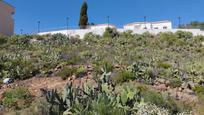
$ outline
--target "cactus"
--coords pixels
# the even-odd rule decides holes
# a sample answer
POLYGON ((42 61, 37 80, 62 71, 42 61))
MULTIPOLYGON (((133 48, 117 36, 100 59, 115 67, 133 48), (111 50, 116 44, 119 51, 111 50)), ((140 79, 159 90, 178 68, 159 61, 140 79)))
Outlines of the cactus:
POLYGON ((118 113, 118 112, 115 111, 120 111, 119 113, 121 114, 123 113, 132 114, 137 111, 137 107, 138 103, 140 103, 141 99, 139 91, 129 87, 124 87, 121 93, 116 93, 115 88, 115 87, 110 79, 110 73, 108 73, 104 71, 105 72, 101 75, 100 79, 97 80, 98 86, 97 88, 93 88, 91 87, 87 84, 85 84, 83 88, 77 87, 73 87, 72 83, 71 82, 67 84, 63 93, 62 97, 58 94, 56 90, 52 90, 47 92, 46 97, 47 101, 51 104, 50 111, 52 111, 54 105, 59 107, 58 108, 58 112, 60 115, 63 111, 65 115, 77 114, 99 114, 102 112, 103 114, 107 113, 112 112, 112 114, 118 113))

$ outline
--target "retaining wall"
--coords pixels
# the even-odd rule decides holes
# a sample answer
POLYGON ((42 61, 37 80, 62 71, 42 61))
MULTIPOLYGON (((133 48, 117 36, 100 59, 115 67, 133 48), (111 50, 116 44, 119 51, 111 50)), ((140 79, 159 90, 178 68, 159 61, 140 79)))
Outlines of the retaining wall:
MULTIPOLYGON (((78 35, 82 40, 84 36, 87 33, 91 32, 98 35, 103 35, 103 34, 105 31, 105 29, 74 29, 72 30, 61 30, 57 31, 43 32, 39 33, 39 35, 51 34, 55 34, 59 33, 71 36, 76 36, 78 35)), ((141 34, 145 32, 148 32, 152 34, 157 34, 161 32, 172 32, 174 33, 178 31, 185 31, 190 32, 195 36, 199 35, 203 35, 204 37, 204 31, 202 31, 199 29, 171 29, 163 30, 165 29, 159 30, 155 30, 156 29, 152 30, 132 30, 134 34, 141 34)), ((120 32, 128 31, 128 29, 116 29, 120 32)))

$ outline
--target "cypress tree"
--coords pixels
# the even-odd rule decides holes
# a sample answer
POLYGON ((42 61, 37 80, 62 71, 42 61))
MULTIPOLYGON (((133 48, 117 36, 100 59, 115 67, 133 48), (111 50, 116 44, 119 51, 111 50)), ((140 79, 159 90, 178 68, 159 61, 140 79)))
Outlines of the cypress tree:
POLYGON ((88 6, 86 1, 84 1, 82 5, 81 10, 80 16, 79 25, 80 29, 85 29, 88 24, 88 15, 87 14, 88 6))

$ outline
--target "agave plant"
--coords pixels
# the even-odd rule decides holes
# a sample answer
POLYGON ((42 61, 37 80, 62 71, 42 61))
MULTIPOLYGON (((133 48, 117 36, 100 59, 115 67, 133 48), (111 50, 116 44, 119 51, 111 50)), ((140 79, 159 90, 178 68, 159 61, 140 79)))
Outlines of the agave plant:
POLYGON ((140 104, 141 98, 138 91, 128 87, 124 87, 124 88, 120 94, 116 93, 115 88, 109 77, 110 77, 110 73, 108 73, 104 71, 97 83, 99 83, 98 84, 97 88, 93 88, 87 85, 86 85, 82 88, 73 86, 72 83, 67 84, 64 91, 62 96, 59 95, 56 91, 56 90, 49 91, 46 96, 48 102, 52 105, 50 109, 50 111, 52 111, 54 105, 58 106, 58 112, 59 114, 63 112, 67 115, 72 114, 74 114, 79 115, 77 114, 92 115, 96 114, 100 115, 109 114, 111 115, 124 113, 122 114, 131 114, 137 111, 137 106, 139 102, 140 104))

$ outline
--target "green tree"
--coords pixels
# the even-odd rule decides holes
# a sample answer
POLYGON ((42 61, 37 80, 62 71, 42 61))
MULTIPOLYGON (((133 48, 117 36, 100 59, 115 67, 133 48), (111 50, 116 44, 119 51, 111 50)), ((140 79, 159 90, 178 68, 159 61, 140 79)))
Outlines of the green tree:
POLYGON ((82 4, 80 16, 79 25, 80 29, 85 29, 88 24, 88 15, 87 14, 88 6, 86 1, 85 0, 83 4, 82 4))
POLYGON ((190 22, 189 24, 185 24, 181 25, 181 27, 179 28, 186 29, 199 29, 204 30, 204 22, 194 21, 190 22))

